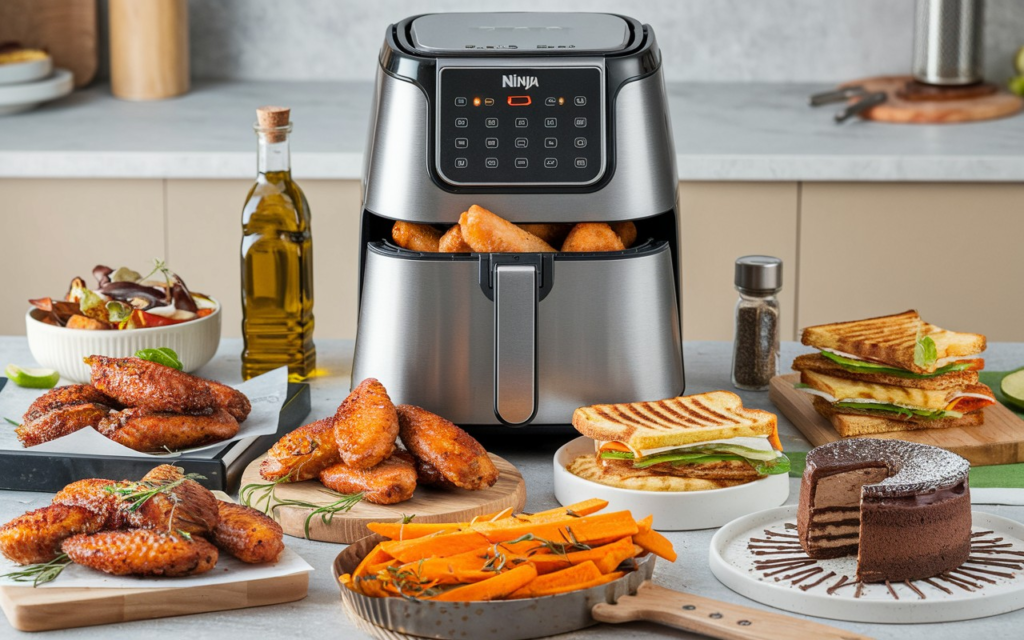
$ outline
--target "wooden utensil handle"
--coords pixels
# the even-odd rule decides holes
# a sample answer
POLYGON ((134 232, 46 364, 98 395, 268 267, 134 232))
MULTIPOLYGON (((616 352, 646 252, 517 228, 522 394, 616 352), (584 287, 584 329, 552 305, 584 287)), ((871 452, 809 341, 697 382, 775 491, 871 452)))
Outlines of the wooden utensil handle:
POLYGON ((648 621, 725 640, 773 640, 814 638, 818 640, 870 640, 867 636, 786 615, 769 612, 714 600, 657 586, 646 580, 638 589, 635 596, 623 596, 614 604, 600 603, 593 608, 592 615, 596 620, 614 624, 639 620, 648 621))

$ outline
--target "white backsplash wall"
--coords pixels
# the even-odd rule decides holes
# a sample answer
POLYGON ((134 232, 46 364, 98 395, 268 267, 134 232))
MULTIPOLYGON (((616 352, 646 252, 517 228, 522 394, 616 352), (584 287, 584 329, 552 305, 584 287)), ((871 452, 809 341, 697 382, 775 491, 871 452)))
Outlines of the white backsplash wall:
MULTIPOLYGON (((629 15, 654 26, 665 58, 665 68, 668 81, 805 81, 831 83, 872 75, 909 72, 913 26, 913 0, 355 0, 190 0, 192 74, 197 78, 321 80, 372 80, 386 25, 408 16, 431 12, 512 10, 613 12, 629 15)), ((1003 83, 1010 75, 1012 55, 1024 42, 1024 0, 987 0, 985 64, 987 78, 1003 83)), ((101 21, 105 24, 106 0, 101 0, 101 21)))

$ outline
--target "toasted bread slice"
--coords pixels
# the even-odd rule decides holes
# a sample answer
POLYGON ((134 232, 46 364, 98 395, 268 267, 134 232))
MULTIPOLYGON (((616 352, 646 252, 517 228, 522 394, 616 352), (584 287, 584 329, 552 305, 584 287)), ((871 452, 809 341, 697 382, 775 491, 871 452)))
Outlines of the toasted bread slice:
POLYGON ((978 371, 984 367, 984 359, 972 359, 972 370, 952 372, 931 378, 921 379, 906 378, 882 373, 858 373, 849 371, 837 363, 819 354, 805 354, 797 357, 791 367, 798 372, 809 371, 824 374, 829 376, 878 384, 930 390, 952 390, 979 383, 978 371))
POLYGON ((934 420, 897 419, 879 416, 845 413, 839 413, 826 399, 815 397, 812 405, 818 413, 829 420, 838 433, 844 437, 849 437, 883 433, 930 429, 977 426, 984 423, 984 411, 977 411, 965 414, 960 418, 950 418, 934 420))
POLYGON ((935 371, 946 358, 970 356, 982 352, 986 347, 986 338, 978 334, 947 331, 923 321, 916 311, 910 310, 904 313, 861 320, 808 327, 802 332, 802 344, 822 349, 831 349, 918 373, 929 373, 935 371), (928 336, 936 343, 937 360, 928 366, 917 366, 914 357, 918 336, 928 336))
POLYGON ((620 488, 645 491, 699 491, 724 488, 746 483, 752 481, 755 477, 743 479, 723 479, 688 477, 668 475, 656 475, 646 471, 627 468, 605 470, 593 454, 582 454, 572 461, 567 468, 570 473, 594 482, 620 488))
POLYGON ((637 450, 683 445, 728 438, 773 435, 777 427, 777 417, 770 412, 744 408, 739 395, 726 391, 712 392, 657 401, 622 404, 596 405, 578 408, 573 415, 572 424, 582 434, 599 441, 620 441, 637 450))

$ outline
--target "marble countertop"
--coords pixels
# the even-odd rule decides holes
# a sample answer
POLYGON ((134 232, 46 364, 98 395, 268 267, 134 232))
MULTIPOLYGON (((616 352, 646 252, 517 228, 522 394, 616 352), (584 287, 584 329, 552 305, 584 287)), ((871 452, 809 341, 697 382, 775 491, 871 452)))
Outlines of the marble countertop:
MULTIPOLYGON (((197 82, 188 95, 160 102, 130 102, 113 99, 106 85, 96 85, 31 112, 0 118, 0 178, 251 178, 255 170, 255 140, 250 128, 257 105, 286 104, 293 108, 293 168, 299 179, 359 179, 373 85, 363 82, 197 82)), ((817 84, 765 83, 675 83, 668 86, 680 180, 696 181, 938 181, 999 182, 1024 181, 1024 120, 1017 118, 959 125, 895 125, 854 120, 842 125, 833 124, 831 114, 837 107, 808 108, 807 95, 829 87, 817 84)))
MULTIPOLYGON (((45 636, 74 639, 133 640, 140 637, 188 638, 192 640, 213 640, 250 635, 256 630, 265 637, 345 638, 364 637, 342 610, 329 567, 342 546, 288 538, 287 544, 315 567, 307 598, 290 604, 52 632, 45 636)), ((676 563, 658 563, 654 579, 662 586, 757 608, 765 608, 727 589, 714 578, 708 566, 708 549, 714 530, 666 533, 680 555, 676 563)), ((567 435, 524 438, 513 431, 480 438, 487 448, 513 462, 522 473, 527 484, 527 511, 535 511, 558 507, 553 494, 552 455, 567 435)), ((970 621, 928 625, 884 625, 818 620, 875 638, 899 637, 903 640, 937 640, 970 637, 1017 638, 1024 623, 1024 609, 999 616, 970 621)), ((318 340, 318 365, 327 373, 312 381, 312 418, 331 414, 347 394, 353 342, 340 340, 318 340)), ((698 342, 684 344, 688 394, 729 387, 731 344, 723 342, 698 342)), ((667 637, 698 638, 648 623, 632 623, 618 626, 600 625, 558 637, 570 640, 585 638, 643 639, 667 637)), ((214 360, 199 374, 229 382, 239 381, 240 339, 224 340, 214 360)), ((0 491, 0 522, 49 503, 50 494, 0 491)), ((991 344, 985 355, 990 370, 1005 370, 1024 361, 1024 344, 991 344)), ((24 337, 0 337, 0 361, 27 364, 33 362, 24 337)), ((808 444, 783 415, 778 428, 786 449, 807 450, 808 444)), ((974 509, 1024 521, 1024 507, 976 505, 974 509)), ((773 410, 766 393, 740 391, 745 406, 773 410)), ((39 636, 13 631, 4 618, 0 619, 0 638, 26 638, 39 636)), ((783 344, 783 358, 786 362, 807 349, 794 343, 783 344)), ((799 493, 798 479, 790 479, 791 491, 787 504, 795 504, 799 493)))

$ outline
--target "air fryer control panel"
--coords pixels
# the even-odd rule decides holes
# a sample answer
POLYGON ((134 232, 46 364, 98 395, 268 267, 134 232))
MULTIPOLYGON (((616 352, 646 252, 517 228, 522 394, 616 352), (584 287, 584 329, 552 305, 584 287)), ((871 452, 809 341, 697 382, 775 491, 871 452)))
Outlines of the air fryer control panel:
POLYGON ((604 85, 602 69, 598 67, 455 67, 443 67, 439 72, 435 129, 435 161, 437 174, 448 183, 459 186, 585 186, 596 182, 604 175, 606 160, 604 85))

